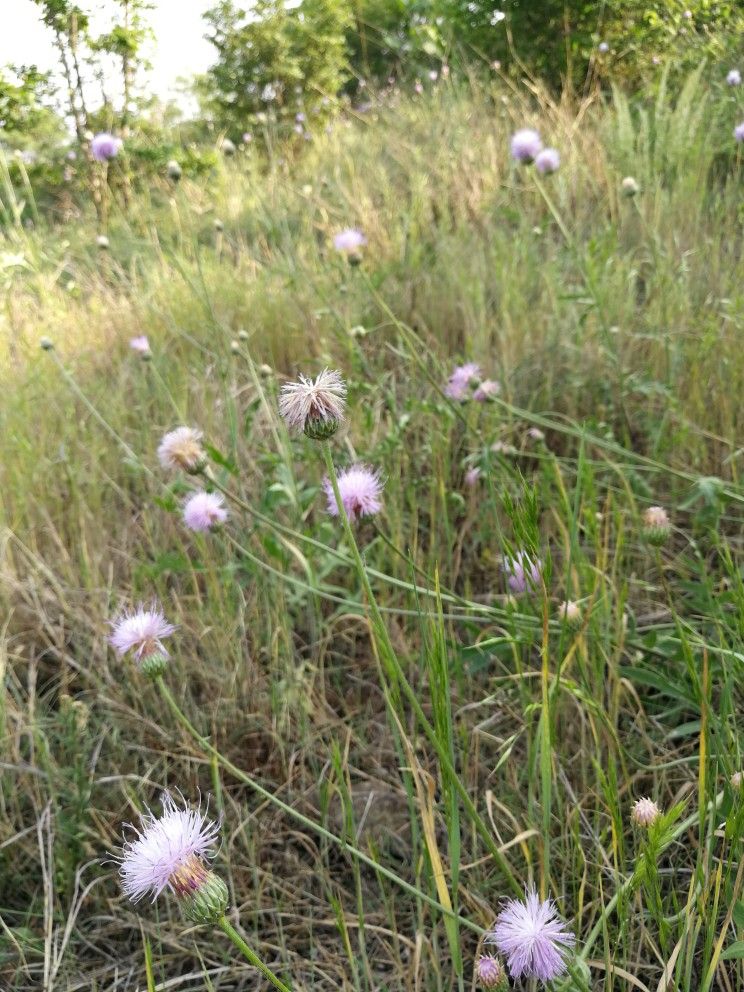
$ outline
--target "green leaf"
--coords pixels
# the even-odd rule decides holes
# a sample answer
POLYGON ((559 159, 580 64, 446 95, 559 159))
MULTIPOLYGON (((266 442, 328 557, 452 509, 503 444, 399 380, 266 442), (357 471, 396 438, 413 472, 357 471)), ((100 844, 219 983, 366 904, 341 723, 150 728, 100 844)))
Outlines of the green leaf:
POLYGON ((744 941, 736 941, 725 950, 721 955, 721 960, 725 960, 740 959, 744 958, 744 941))

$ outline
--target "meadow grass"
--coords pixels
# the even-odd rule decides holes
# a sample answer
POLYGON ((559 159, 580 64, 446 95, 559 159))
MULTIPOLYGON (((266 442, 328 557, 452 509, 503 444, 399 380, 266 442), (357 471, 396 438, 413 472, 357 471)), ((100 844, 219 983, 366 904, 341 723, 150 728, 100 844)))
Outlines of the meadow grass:
POLYGON ((132 908, 102 858, 120 842, 121 829, 168 787, 195 801, 201 792, 225 818, 216 870, 229 884, 232 918, 264 960, 292 989, 442 989, 470 987, 476 949, 505 899, 529 884, 556 900, 578 941, 565 989, 731 991, 743 985, 742 797, 728 782, 741 765, 744 593, 740 569, 744 297, 740 160, 730 141, 731 98, 709 88, 702 69, 683 86, 631 106, 623 95, 553 101, 542 89, 449 82, 420 98, 390 100, 299 147, 270 145, 268 159, 239 154, 208 180, 138 190, 128 215, 113 205, 108 251, 97 250, 90 218, 26 230, 19 213, 33 192, 4 184, 2 433, 0 593, 3 609, 0 973, 8 988, 57 990, 182 989, 237 990, 255 986, 256 976, 211 929, 185 925, 172 899, 132 908), (195 482, 163 473, 154 454, 163 432, 182 423, 204 430, 213 484, 229 493, 230 519, 223 531, 197 536, 182 526, 180 504, 195 482), (349 381, 349 421, 330 448, 288 434, 276 408, 282 381, 330 365, 349 381), (179 629, 163 684, 148 681, 107 646, 108 622, 125 606, 157 599, 179 629), (326 512, 328 458, 341 468, 359 459, 383 472, 384 511, 350 530, 326 512), (508 161, 508 136, 521 124, 536 126, 563 157, 559 173, 542 179, 508 161), (502 390, 489 404, 449 402, 443 391, 453 364, 475 360, 502 390), (502 557, 522 548, 544 562, 539 587, 509 598, 502 557), (660 549, 643 540, 642 513, 652 504, 667 507, 673 532, 660 549), (333 233, 353 224, 369 238, 358 268, 332 249, 333 233), (649 795, 664 813, 649 833, 630 823, 632 803, 649 795), (127 345, 134 335, 148 335, 153 357, 145 363, 127 345), (578 628, 561 623, 562 600, 581 604, 578 628), (633 174, 641 193, 624 199, 620 180, 633 174), (464 483, 471 467, 482 469, 475 488, 464 483))

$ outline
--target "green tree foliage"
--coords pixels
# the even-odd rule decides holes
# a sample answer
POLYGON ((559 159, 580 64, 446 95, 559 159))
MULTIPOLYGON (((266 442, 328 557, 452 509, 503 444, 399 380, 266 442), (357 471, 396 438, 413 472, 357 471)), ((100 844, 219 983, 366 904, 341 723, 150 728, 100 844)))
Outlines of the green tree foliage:
POLYGON ((299 112, 317 112, 329 98, 334 98, 348 78, 346 38, 351 22, 348 0, 303 0, 292 8, 280 0, 259 0, 248 14, 229 0, 223 0, 205 15, 211 30, 210 39, 217 52, 217 60, 202 82, 202 93, 220 125, 237 135, 260 114, 269 113, 281 119, 289 119, 299 112))
POLYGON ((54 91, 48 73, 40 72, 36 66, 12 66, 0 70, 0 137, 16 148, 32 143, 60 137, 63 131, 62 121, 49 105, 54 91))

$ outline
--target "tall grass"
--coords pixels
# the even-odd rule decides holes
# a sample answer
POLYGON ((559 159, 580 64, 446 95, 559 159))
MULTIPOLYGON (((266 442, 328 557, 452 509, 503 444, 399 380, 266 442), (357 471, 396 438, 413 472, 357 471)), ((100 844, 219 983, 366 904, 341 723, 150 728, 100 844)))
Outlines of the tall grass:
POLYGON ((740 575, 742 388, 741 164, 730 145, 729 110, 700 71, 681 90, 632 107, 621 93, 577 105, 536 92, 445 83, 423 99, 392 101, 266 161, 238 156, 206 183, 154 184, 112 221, 109 252, 99 251, 87 218, 64 228, 22 226, 24 192, 4 185, 2 430, 0 593, 2 600, 1 975, 13 989, 241 989, 258 980, 211 932, 185 927, 170 900, 135 909, 123 900, 106 857, 122 828, 165 787, 211 795, 225 822, 218 865, 250 943, 293 988, 440 989, 469 986, 480 930, 491 925, 503 898, 529 883, 556 899, 577 935, 578 954, 565 988, 727 990, 742 984, 742 801, 728 780, 741 766, 744 587, 740 575), (350 532, 324 511, 322 449, 287 434, 275 408, 282 378, 329 364, 349 380, 349 425, 332 444, 336 467, 360 458, 384 471, 384 512, 350 532), (232 496, 230 524, 220 533, 197 537, 184 529, 178 511, 191 482, 163 475, 153 454, 163 431, 181 422, 201 427, 209 443, 214 481, 232 496), (125 604, 153 598, 180 627, 163 695, 109 650, 107 621, 125 604), (508 134, 531 123, 562 152, 561 171, 540 183, 508 161, 508 134), (453 362, 475 359, 503 388, 494 403, 453 405, 441 391, 453 362), (506 595, 501 556, 520 547, 542 557, 544 586, 513 601, 506 595), (641 513, 652 503, 667 506, 674 524, 670 542, 657 552, 642 540, 641 513), (351 267, 329 247, 333 232, 353 223, 370 239, 361 267, 351 267), (630 825, 630 806, 642 794, 655 798, 665 816, 648 835, 630 825), (560 622, 558 604, 577 599, 584 619, 576 632, 560 622), (150 363, 129 352, 128 338, 145 333, 154 348, 150 363), (623 200, 619 182, 628 173, 639 179, 640 195, 623 200), (465 486, 465 470, 483 469, 476 489, 465 486))

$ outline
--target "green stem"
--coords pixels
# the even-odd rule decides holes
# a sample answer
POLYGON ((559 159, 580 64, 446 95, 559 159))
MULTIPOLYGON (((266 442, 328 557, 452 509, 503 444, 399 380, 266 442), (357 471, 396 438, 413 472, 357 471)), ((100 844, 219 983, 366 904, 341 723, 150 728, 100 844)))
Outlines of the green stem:
POLYGON ((280 992, 292 992, 291 988, 282 982, 255 953, 227 919, 223 915, 216 925, 222 930, 248 961, 262 973, 274 986, 280 992))
POLYGON ((379 641, 383 656, 391 668, 397 682, 402 688, 424 732, 436 751, 443 771, 455 787, 471 820, 493 858, 515 894, 521 896, 523 891, 508 862, 491 835, 490 831, 456 772, 446 747, 440 740, 435 729, 427 717, 414 690, 407 679, 394 649, 379 609, 347 514, 342 501, 329 442, 325 441, 321 445, 328 475, 334 494, 342 523, 372 616, 372 625, 379 641))
MULTIPOLYGON (((602 932, 605 922, 616 907, 620 899, 631 890, 637 880, 634 873, 619 888, 604 908, 586 940, 578 958, 586 961, 596 941, 602 932)), ((671 837, 675 840, 699 820, 699 812, 697 811, 676 826, 671 837)), ((723 800, 725 792, 721 791, 708 805, 708 811, 714 813, 723 800)))
POLYGON ((300 812, 262 786, 246 773, 236 766, 206 739, 201 735, 181 709, 160 675, 155 680, 159 690, 176 720, 194 739, 204 751, 215 758, 234 777, 251 788, 263 798, 274 805, 312 831, 341 848, 366 865, 413 896, 421 899, 445 915, 454 919, 459 924, 479 934, 485 933, 484 929, 475 922, 459 916, 358 849, 300 812))

